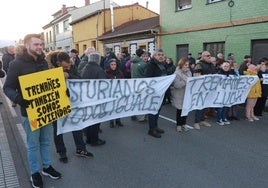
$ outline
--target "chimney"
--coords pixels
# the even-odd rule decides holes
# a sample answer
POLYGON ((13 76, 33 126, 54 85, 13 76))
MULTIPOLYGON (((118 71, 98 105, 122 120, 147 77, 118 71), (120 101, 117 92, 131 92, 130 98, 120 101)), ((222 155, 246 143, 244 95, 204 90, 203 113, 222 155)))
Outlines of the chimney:
POLYGON ((61 13, 63 14, 67 12, 67 9, 65 4, 62 5, 61 13))
POLYGON ((85 0, 85 6, 90 5, 90 0, 85 0))
POLYGON ((149 2, 147 0, 146 3, 146 9, 148 9, 149 2))

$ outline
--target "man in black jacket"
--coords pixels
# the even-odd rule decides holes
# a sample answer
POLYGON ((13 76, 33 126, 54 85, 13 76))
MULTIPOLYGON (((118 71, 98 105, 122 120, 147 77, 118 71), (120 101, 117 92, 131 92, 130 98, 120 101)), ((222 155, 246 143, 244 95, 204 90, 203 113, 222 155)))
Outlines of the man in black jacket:
MULTIPOLYGON (((146 77, 153 77, 166 76, 167 74, 166 69, 164 65, 165 59, 164 54, 162 49, 159 49, 155 51, 155 52, 152 59, 148 62, 147 67, 145 73, 146 77)), ((159 110, 157 114, 148 114, 149 131, 148 132, 149 135, 157 138, 161 138, 161 134, 164 133, 164 130, 160 129, 158 126, 158 120, 160 109, 159 110)))
POLYGON ((39 151, 41 157, 43 169, 42 172, 43 175, 48 176, 53 179, 57 179, 61 178, 61 174, 54 169, 51 165, 50 148, 52 128, 51 124, 42 127, 34 131, 31 130, 29 119, 28 120, 26 109, 30 106, 30 101, 26 100, 22 97, 22 94, 18 77, 24 75, 46 70, 48 69, 48 65, 44 58, 43 47, 44 42, 40 34, 30 34, 25 36, 24 41, 24 46, 21 46, 19 51, 14 60, 10 63, 8 72, 6 80, 3 88, 4 92, 11 101, 15 102, 20 105, 21 109, 22 123, 24 129, 27 137, 27 147, 28 161, 31 173, 31 181, 33 187, 42 187, 43 183, 42 178, 40 174, 40 170, 41 166, 39 162, 39 151))

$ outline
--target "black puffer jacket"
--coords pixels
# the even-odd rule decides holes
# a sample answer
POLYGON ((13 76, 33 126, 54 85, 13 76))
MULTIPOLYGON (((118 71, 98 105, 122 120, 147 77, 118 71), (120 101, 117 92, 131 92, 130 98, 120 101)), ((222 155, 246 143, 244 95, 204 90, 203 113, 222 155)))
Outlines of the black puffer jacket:
POLYGON ((214 74, 215 74, 216 70, 215 66, 212 63, 206 62, 202 60, 200 60, 197 64, 194 71, 196 73, 201 73, 201 75, 214 74))
MULTIPOLYGON (((10 63, 5 83, 3 88, 4 92, 9 99, 14 102, 18 102, 15 100, 22 96, 20 85, 18 77, 24 75, 34 73, 48 69, 48 65, 45 59, 44 58, 44 54, 38 57, 39 58, 35 61, 33 57, 28 54, 26 48, 22 46, 17 49, 16 56, 14 60, 10 63)), ((27 116, 27 113, 25 108, 21 107, 21 115, 23 116, 27 116)))
POLYGON ((164 63, 161 63, 156 60, 157 59, 152 58, 151 61, 148 62, 147 67, 145 73, 146 77, 155 77, 166 76, 167 74, 166 67, 165 69, 164 63))

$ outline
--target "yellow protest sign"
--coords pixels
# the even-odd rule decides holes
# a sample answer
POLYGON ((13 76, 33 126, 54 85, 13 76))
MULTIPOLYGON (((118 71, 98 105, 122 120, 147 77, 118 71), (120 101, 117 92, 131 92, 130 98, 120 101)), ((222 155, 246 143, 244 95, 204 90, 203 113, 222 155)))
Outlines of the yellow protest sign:
POLYGON ((31 130, 33 131, 42 127, 67 115, 71 112, 70 100, 66 93, 67 88, 62 67, 51 69, 48 70, 21 76, 19 78, 20 85, 22 93, 24 99, 31 101, 29 107, 26 109, 31 126, 31 130))

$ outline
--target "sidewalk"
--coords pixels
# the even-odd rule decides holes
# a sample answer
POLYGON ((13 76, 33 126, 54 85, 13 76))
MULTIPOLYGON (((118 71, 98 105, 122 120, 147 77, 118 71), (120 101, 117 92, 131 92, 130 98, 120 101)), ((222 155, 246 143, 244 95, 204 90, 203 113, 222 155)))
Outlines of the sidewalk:
POLYGON ((6 131, 4 127, 3 120, 1 114, 0 115, 0 188, 13 188, 20 187, 19 184, 17 175, 15 167, 12 156, 10 150, 9 144, 7 138, 6 131))

